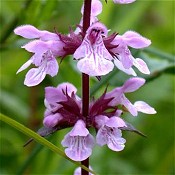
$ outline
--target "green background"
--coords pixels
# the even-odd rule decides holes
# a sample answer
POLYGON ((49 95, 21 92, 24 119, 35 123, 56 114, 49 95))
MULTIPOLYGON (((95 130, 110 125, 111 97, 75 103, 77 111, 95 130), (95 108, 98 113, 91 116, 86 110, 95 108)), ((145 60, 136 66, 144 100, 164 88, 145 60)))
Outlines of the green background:
MULTIPOLYGON (((133 30, 152 40, 152 45, 147 49, 137 52, 132 51, 135 56, 143 58, 147 63, 151 71, 149 76, 138 73, 139 76, 147 79, 147 84, 135 92, 127 95, 131 102, 142 100, 148 103, 156 109, 157 114, 153 115, 139 114, 137 118, 130 115, 124 115, 125 120, 129 121, 138 129, 147 135, 147 139, 130 132, 123 132, 124 137, 127 141, 125 149, 121 152, 114 152, 105 147, 96 146, 90 159, 90 163, 96 173, 102 175, 110 175, 121 174, 126 175, 135 174, 152 175, 150 174, 165 175, 174 174, 174 118, 174 56, 175 52, 174 21, 174 1, 144 0, 137 0, 135 3, 127 5, 117 5, 108 0, 108 4, 103 3, 103 12, 99 17, 100 21, 104 23, 111 31, 111 33, 115 31, 121 34, 128 30, 133 30)), ((0 94, 1 112, 30 128, 35 131, 42 126, 43 113, 45 109, 44 104, 44 87, 49 86, 56 86, 62 82, 68 81, 75 84, 81 97, 81 75, 76 68, 76 62, 72 61, 72 57, 68 57, 61 63, 59 73, 56 77, 52 78, 49 76, 39 85, 33 88, 29 88, 23 85, 24 77, 27 71, 26 70, 16 76, 16 72, 22 64, 32 56, 24 50, 19 47, 28 41, 21 37, 14 35, 13 31, 15 27, 25 24, 30 24, 42 30, 54 31, 54 27, 58 31, 67 34, 70 26, 74 28, 79 23, 81 16, 80 9, 83 1, 78 0, 41 0, 31 0, 27 1, 21 0, 0 0, 0 34, 1 40, 0 61, 1 70, 0 79, 1 87, 0 94)), ((0 174, 28 174, 32 175, 39 174, 47 175, 56 174, 63 175, 72 174, 76 166, 67 160, 34 142, 23 149, 23 145, 29 138, 7 124, 0 122, 0 174)), ((129 77, 115 69, 111 74, 103 77, 100 84, 96 79, 91 78, 91 94, 97 98, 103 92, 107 84, 109 84, 109 90, 121 84, 129 77)), ((60 143, 64 136, 70 129, 66 129, 58 132, 48 139, 62 149, 63 149, 60 143)))

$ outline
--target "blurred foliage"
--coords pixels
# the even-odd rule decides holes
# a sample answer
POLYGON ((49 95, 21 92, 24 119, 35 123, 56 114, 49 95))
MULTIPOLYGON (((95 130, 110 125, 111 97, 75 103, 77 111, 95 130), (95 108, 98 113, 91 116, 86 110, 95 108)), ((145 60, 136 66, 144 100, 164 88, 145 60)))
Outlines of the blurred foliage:
MULTIPOLYGON (((111 32, 117 31, 121 34, 128 30, 134 30, 151 39, 152 43, 150 48, 134 53, 135 56, 143 58, 147 62, 151 72, 150 76, 138 75, 147 79, 147 84, 136 92, 128 94, 128 98, 133 102, 137 100, 142 100, 148 103, 157 110, 157 114, 153 116, 142 114, 135 118, 126 114, 124 118, 129 121, 137 128, 147 135, 147 139, 141 137, 133 133, 124 132, 124 136, 127 140, 126 147, 123 152, 113 152, 106 147, 102 147, 96 146, 90 159, 91 164, 95 172, 105 175, 124 174, 124 175, 135 174, 175 174, 174 165, 174 122, 174 81, 175 39, 174 34, 175 28, 174 13, 174 1, 146 0, 139 0, 134 3, 127 5, 115 5, 110 1, 103 3, 103 12, 99 17, 100 21, 106 24, 111 30, 111 32)), ((52 78, 48 76, 39 86, 31 88, 22 85, 26 71, 16 75, 18 69, 31 55, 22 49, 19 49, 21 45, 28 41, 13 34, 13 29, 17 26, 27 24, 31 24, 42 30, 54 31, 54 28, 63 33, 68 33, 69 27, 74 27, 79 23, 81 16, 80 9, 83 1, 78 0, 0 0, 0 33, 1 43, 0 58, 1 72, 0 77, 1 89, 0 94, 1 112, 23 124, 35 131, 42 126, 43 113, 45 109, 44 104, 44 87, 49 86, 58 86, 56 85, 67 80, 77 86, 79 95, 81 96, 81 78, 80 74, 76 69, 76 64, 69 56, 61 63, 59 73, 56 77, 52 78)), ((62 175, 72 174, 76 166, 58 155, 56 155, 46 148, 34 142, 26 148, 22 147, 28 137, 4 123, 0 123, 0 149, 0 174, 32 174, 58 174, 62 175)), ((116 69, 112 73, 102 78, 101 83, 91 77, 91 95, 98 97, 104 90, 107 85, 109 90, 116 86, 121 85, 128 77, 116 69)), ((69 130, 65 129, 56 133, 50 139, 50 141, 62 149, 60 142, 69 130)))

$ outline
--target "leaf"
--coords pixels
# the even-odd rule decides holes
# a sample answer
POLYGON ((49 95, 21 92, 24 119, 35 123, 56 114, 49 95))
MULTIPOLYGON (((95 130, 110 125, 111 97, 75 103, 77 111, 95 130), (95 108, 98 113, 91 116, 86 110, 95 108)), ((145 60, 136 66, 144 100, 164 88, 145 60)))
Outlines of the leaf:
POLYGON ((148 137, 134 127, 133 125, 125 121, 125 124, 128 126, 124 127, 120 127, 119 129, 126 131, 134 132, 135 133, 140 135, 144 137, 148 137))
POLYGON ((83 165, 82 165, 78 162, 76 162, 67 157, 63 151, 53 144, 36 133, 23 125, 12 119, 0 113, 0 120, 10 125, 23 133, 28 136, 34 139, 39 143, 45 146, 55 153, 58 154, 71 162, 82 168, 87 171, 92 173, 95 174, 94 172, 83 165))

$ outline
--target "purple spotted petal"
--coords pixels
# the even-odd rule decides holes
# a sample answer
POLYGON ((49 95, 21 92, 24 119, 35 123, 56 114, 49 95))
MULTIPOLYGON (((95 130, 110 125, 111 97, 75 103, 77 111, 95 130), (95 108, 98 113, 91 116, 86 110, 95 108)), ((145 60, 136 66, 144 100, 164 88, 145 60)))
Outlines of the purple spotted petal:
POLYGON ((114 151, 120 151, 124 149, 124 143, 126 142, 125 139, 122 138, 121 130, 120 130, 116 128, 112 128, 107 126, 103 126, 105 127, 102 127, 98 130, 96 138, 96 141, 98 145, 102 146, 106 144, 107 144, 110 149, 114 151))
POLYGON ((148 114, 155 114, 156 112, 154 108, 150 106, 146 103, 142 101, 138 101, 134 103, 134 105, 138 112, 140 112, 148 114))
POLYGON ((145 81, 145 79, 136 77, 132 78, 131 78, 126 81, 122 87, 124 93, 133 92, 140 88, 140 87, 144 85, 145 81))

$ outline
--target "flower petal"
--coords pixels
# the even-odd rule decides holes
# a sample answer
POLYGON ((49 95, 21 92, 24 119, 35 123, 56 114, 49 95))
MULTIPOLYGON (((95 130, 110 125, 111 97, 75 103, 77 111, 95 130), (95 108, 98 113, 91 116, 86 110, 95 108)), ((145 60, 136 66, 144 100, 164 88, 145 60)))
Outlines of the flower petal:
POLYGON ((39 68, 34 68, 30 69, 26 75, 25 79, 24 84, 29 87, 38 85, 38 84, 42 82, 46 75, 46 73, 42 67, 37 67, 39 68))
POLYGON ((100 57, 97 55, 96 54, 96 58, 94 58, 92 54, 88 59, 87 57, 83 59, 82 58, 79 62, 78 60, 77 66, 80 71, 87 74, 91 76, 99 76, 108 74, 111 70, 112 71, 114 66, 112 62, 103 58, 104 57, 100 57), (95 60, 93 59, 96 59, 96 63, 95 60))
POLYGON ((144 85, 145 81, 145 79, 137 77, 133 77, 135 78, 131 78, 126 81, 122 87, 122 89, 124 93, 133 92, 140 88, 140 87, 144 85))
POLYGON ((134 105, 137 110, 137 111, 148 114, 153 114, 157 113, 154 108, 150 106, 146 103, 142 101, 138 101, 134 103, 134 105))
POLYGON ((121 102, 121 105, 122 103, 133 116, 137 116, 138 114, 137 110, 133 104, 123 95, 121 102))
POLYGON ((145 74, 150 74, 150 72, 148 68, 146 63, 141 59, 140 58, 136 58, 133 63, 134 66, 138 68, 139 71, 145 74))
POLYGON ((28 61, 21 66, 18 70, 16 74, 17 74, 22 71, 29 67, 32 63, 33 62, 32 59, 29 59, 28 61))
POLYGON ((60 121, 61 121, 63 117, 58 113, 52 115, 50 115, 44 118, 43 122, 44 126, 49 127, 47 128, 52 128, 56 126, 59 122, 60 121))
POLYGON ((50 58, 52 59, 47 62, 46 70, 45 70, 47 74, 51 75, 52 77, 56 75, 57 75, 59 67, 56 59, 53 57, 54 58, 50 58))
POLYGON ((110 118, 109 119, 106 123, 105 125, 109 127, 115 127, 115 128, 127 126, 124 121, 125 120, 123 120, 119 117, 114 116, 110 118))
POLYGON ((22 25, 24 26, 20 26, 16 28, 15 27, 14 33, 28 39, 32 39, 39 38, 40 34, 40 31, 38 29, 31 25, 22 25))
POLYGON ((129 75, 137 76, 137 75, 134 70, 130 67, 131 68, 127 69, 124 68, 122 63, 117 59, 116 60, 115 58, 114 63, 118 69, 119 69, 129 75))
POLYGON ((148 47, 151 43, 152 42, 148 39, 142 36, 136 32, 132 31, 128 31, 123 34, 123 38, 127 45, 133 48, 139 49, 142 48, 148 47))
POLYGON ((124 138, 112 138, 114 139, 110 139, 112 140, 107 144, 110 149, 114 151, 122 151, 124 149, 125 145, 124 145, 126 141, 124 138))
POLYGON ((87 129, 83 120, 78 120, 74 126, 70 133, 70 136, 87 136, 89 133, 88 129, 87 129))

